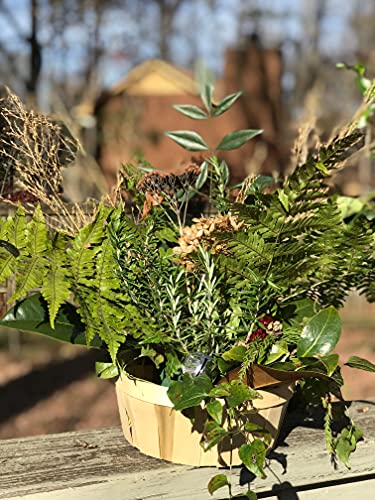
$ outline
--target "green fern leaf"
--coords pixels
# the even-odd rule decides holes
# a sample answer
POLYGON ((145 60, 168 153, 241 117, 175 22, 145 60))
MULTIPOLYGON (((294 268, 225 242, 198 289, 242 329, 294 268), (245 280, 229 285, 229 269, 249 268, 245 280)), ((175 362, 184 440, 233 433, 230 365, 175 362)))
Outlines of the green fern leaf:
POLYGON ((17 269, 16 276, 16 289, 14 295, 11 297, 10 302, 24 298, 28 292, 36 288, 40 287, 46 272, 45 261, 45 256, 48 245, 48 240, 46 223, 42 212, 38 204, 31 221, 27 226, 27 239, 25 251, 25 255, 21 255, 17 269))
POLYGON ((72 260, 72 275, 73 281, 78 287, 84 285, 90 286, 95 272, 95 263, 96 253, 99 249, 98 246, 104 238, 105 234, 105 221, 109 214, 110 210, 102 206, 99 209, 94 221, 83 228, 74 239, 72 242, 72 248, 68 249, 67 251, 72 260))
POLYGON ((115 360, 118 349, 125 338, 123 331, 124 325, 124 304, 119 297, 120 282, 114 273, 116 266, 113 254, 113 249, 110 240, 106 238, 101 246, 97 258, 95 283, 96 291, 86 303, 92 318, 91 324, 87 330, 87 342, 90 343, 95 334, 99 335, 102 340, 107 344, 109 352, 113 360, 115 360))
POLYGON ((20 205, 13 217, 9 217, 5 225, 6 227, 6 232, 7 240, 11 243, 21 252, 26 247, 27 239, 27 221, 25 211, 20 205))
POLYGON ((55 320, 55 319, 61 305, 70 298, 70 275, 68 265, 69 263, 67 255, 64 249, 52 248, 47 257, 47 271, 44 276, 41 291, 42 296, 46 300, 48 307, 50 324, 53 329, 55 320))
POLYGON ((14 273, 17 260, 14 255, 13 255, 8 251, 4 248, 0 248, 0 284, 4 282, 6 280, 14 273))
MULTIPOLYGON (((9 216, 5 222, 1 227, 0 232, 0 239, 15 246, 20 253, 21 253, 25 250, 27 238, 27 228, 25 210, 20 206, 19 206, 14 216, 9 216)), ((0 248, 0 283, 3 283, 7 279, 15 272, 17 260, 16 256, 12 254, 5 246, 4 248, 0 248)))

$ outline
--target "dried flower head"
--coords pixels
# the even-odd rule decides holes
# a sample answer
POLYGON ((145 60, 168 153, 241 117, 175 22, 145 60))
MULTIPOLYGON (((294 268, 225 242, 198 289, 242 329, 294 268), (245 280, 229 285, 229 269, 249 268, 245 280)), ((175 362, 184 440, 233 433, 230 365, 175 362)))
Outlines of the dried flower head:
POLYGON ((178 195, 181 191, 186 192, 193 187, 201 171, 200 167, 195 164, 189 164, 180 174, 168 173, 164 173, 157 171, 148 172, 137 185, 138 190, 145 194, 146 200, 143 210, 143 217, 148 214, 152 205, 156 206, 160 204, 165 200, 169 202, 178 195))
POLYGON ((205 248, 209 248, 211 253, 226 253, 223 243, 219 241, 215 238, 214 233, 223 232, 229 232, 238 231, 244 223, 238 221, 237 217, 230 214, 225 215, 217 215, 213 217, 204 217, 193 219, 194 225, 184 227, 181 235, 178 241, 179 246, 173 248, 173 253, 180 258, 178 259, 183 263, 191 267, 190 254, 198 251, 200 246, 204 246, 205 248))
POLYGON ((174 195, 181 189, 186 189, 193 186, 201 170, 199 166, 195 164, 191 164, 185 168, 182 173, 178 174, 170 173, 165 173, 154 171, 147 173, 138 184, 137 187, 140 191, 154 195, 170 195, 168 196, 174 195))

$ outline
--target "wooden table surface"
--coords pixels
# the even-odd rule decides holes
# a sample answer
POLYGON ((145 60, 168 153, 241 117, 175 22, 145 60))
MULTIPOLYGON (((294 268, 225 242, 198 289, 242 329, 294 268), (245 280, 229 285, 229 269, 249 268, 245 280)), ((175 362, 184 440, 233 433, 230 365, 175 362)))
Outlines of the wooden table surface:
MULTIPOLYGON (((211 476, 219 472, 214 468, 197 468, 172 464, 143 455, 124 440, 120 427, 0 441, 0 499, 48 500, 191 500, 222 499, 226 497, 225 489, 220 490, 211 497, 205 488, 211 476)), ((364 500, 375 498, 375 401, 352 402, 349 412, 364 431, 365 437, 351 458, 352 469, 348 471, 341 463, 336 470, 331 466, 329 457, 326 451, 321 423, 307 420, 296 414, 289 414, 283 427, 277 448, 271 455, 266 480, 256 479, 251 486, 260 498, 291 500, 319 499, 364 500)), ((246 471, 236 468, 233 472, 234 493, 246 491, 245 486, 240 487, 239 482, 246 482, 246 471)))

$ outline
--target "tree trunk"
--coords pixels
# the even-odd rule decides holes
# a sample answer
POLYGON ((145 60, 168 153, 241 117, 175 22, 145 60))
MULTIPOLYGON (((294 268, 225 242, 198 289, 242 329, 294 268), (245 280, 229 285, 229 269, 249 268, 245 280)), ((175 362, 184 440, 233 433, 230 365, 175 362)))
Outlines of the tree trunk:
POLYGON ((31 33, 28 39, 30 47, 29 72, 29 76, 26 82, 27 97, 29 102, 33 105, 36 105, 37 101, 37 94, 42 65, 42 47, 38 39, 39 19, 38 20, 39 12, 39 7, 38 0, 30 0, 31 33))

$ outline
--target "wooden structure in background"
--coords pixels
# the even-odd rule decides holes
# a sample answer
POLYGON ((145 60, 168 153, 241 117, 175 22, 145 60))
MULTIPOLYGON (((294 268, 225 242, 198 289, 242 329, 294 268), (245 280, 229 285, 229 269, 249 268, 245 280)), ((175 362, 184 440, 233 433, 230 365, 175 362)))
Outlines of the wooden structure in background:
MULTIPOLYGON (((139 153, 156 168, 167 171, 177 170, 195 155, 186 152, 163 135, 164 130, 193 129, 202 135, 210 146, 215 147, 228 132, 240 129, 264 129, 264 134, 240 149, 222 155, 229 163, 233 182, 237 182, 253 171, 270 172, 283 169, 284 155, 280 150, 280 141, 282 115, 281 82, 282 61, 279 50, 262 48, 254 41, 244 48, 227 50, 223 78, 215 83, 215 100, 242 89, 244 94, 228 113, 211 121, 194 121, 182 115, 172 108, 173 104, 200 104, 195 81, 189 73, 160 60, 150 60, 133 69, 125 78, 98 99, 94 112, 97 125, 97 159, 109 184, 114 185, 120 164, 133 160, 135 154, 139 153)), ((196 154, 195 158, 200 159, 202 154, 196 154)))

